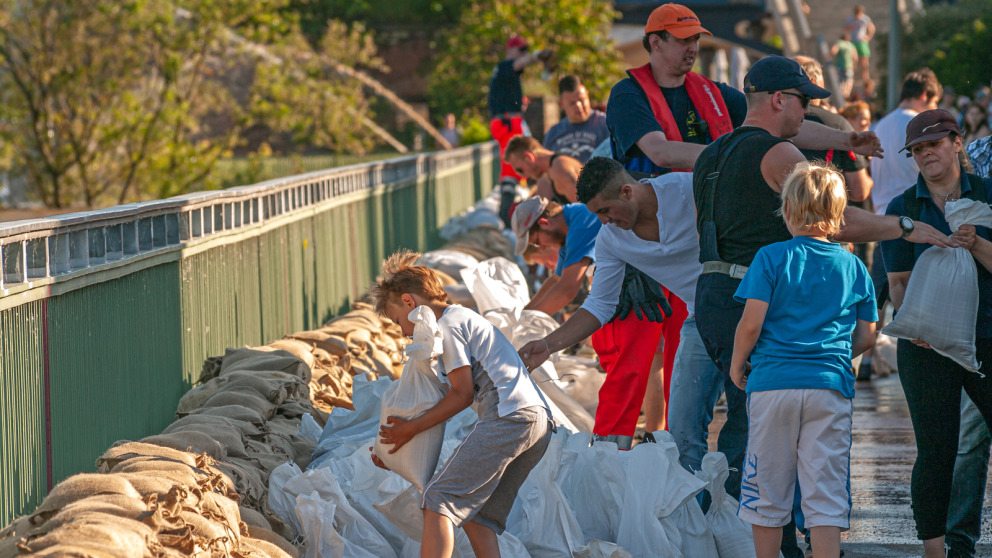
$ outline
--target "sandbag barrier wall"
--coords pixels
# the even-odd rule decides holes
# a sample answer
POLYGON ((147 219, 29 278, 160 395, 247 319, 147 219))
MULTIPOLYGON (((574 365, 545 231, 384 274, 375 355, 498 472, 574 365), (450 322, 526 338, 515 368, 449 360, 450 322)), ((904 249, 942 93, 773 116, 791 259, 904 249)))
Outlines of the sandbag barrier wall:
POLYGON ((311 173, 248 186, 36 220, 0 224, 0 526, 37 506, 54 484, 75 473, 92 470, 95 458, 118 439, 137 439, 160 431, 171 422, 179 398, 198 378, 203 360, 232 346, 258 345, 296 331, 316 328, 331 317, 345 312, 366 290, 384 257, 400 246, 424 251, 442 245, 437 230, 449 219, 492 190, 500 163, 495 142, 448 151, 311 173))

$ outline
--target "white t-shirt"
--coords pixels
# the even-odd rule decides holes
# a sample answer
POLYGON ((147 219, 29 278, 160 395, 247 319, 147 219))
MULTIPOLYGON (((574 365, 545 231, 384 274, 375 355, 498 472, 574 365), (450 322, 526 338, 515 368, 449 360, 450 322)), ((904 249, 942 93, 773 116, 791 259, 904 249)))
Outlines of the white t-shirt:
POLYGON ((918 113, 910 109, 898 108, 881 119, 874 128, 884 151, 884 158, 872 157, 871 162, 871 172, 874 185, 871 194, 875 213, 884 216, 887 206, 893 198, 903 193, 907 188, 916 183, 919 171, 914 159, 906 157, 906 152, 898 152, 906 143, 906 126, 918 113))
POLYGON ((503 417, 517 410, 530 407, 544 407, 551 416, 549 407, 513 346, 494 325, 475 312, 457 305, 447 307, 438 323, 442 336, 443 352, 439 357, 437 373, 441 381, 449 385, 447 371, 470 365, 476 391, 473 405, 481 419, 492 404, 492 390, 496 392, 496 409, 499 417, 503 417))
POLYGON ((853 42, 859 42, 867 40, 865 37, 869 26, 872 24, 872 20, 865 14, 858 17, 850 16, 846 21, 846 26, 854 25, 854 26, 850 33, 850 40, 853 42))
POLYGON ((582 306, 604 324, 613 316, 618 302, 627 263, 653 278, 685 302, 691 315, 694 310, 694 298, 697 280, 703 268, 699 260, 699 245, 695 219, 695 206, 692 183, 692 173, 674 172, 643 181, 654 188, 658 203, 659 242, 640 239, 632 230, 624 230, 611 223, 601 227, 596 243, 596 270, 590 294, 582 306))

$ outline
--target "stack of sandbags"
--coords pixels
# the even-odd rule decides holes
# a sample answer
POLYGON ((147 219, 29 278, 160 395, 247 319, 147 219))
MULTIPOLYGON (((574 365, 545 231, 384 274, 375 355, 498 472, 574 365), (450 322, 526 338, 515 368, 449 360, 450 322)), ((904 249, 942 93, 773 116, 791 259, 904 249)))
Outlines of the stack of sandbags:
POLYGON ((178 556, 297 557, 299 553, 287 540, 272 531, 272 526, 259 512, 239 506, 239 498, 229 477, 222 472, 220 464, 208 455, 176 450, 144 442, 120 442, 97 460, 99 473, 79 474, 57 484, 33 514, 20 518, 0 533, 0 556, 32 555, 36 556, 115 557, 178 556))
POLYGON ((494 257, 503 257, 509 259, 514 259, 514 247, 512 242, 496 227, 489 225, 482 225, 454 237, 442 247, 442 250, 458 251, 470 255, 480 262, 494 257))
POLYGON ((377 314, 369 304, 358 302, 353 305, 353 310, 330 321, 319 329, 294 333, 267 345, 269 349, 277 349, 289 352, 304 361, 313 372, 309 384, 313 406, 324 412, 330 412, 335 407, 353 408, 351 398, 354 375, 365 374, 370 381, 380 377, 397 378, 402 370, 403 348, 407 342, 398 325, 377 314))

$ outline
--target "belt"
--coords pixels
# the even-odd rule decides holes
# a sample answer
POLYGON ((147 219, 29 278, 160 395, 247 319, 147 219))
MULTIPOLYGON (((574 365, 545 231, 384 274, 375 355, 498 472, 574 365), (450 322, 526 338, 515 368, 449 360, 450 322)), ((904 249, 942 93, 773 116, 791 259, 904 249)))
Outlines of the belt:
POLYGON ((502 119, 518 117, 522 117, 522 113, 518 112, 504 112, 491 115, 491 119, 502 119))
POLYGON ((735 279, 743 279, 748 268, 749 267, 720 261, 709 261, 703 263, 702 274, 713 273, 719 273, 727 275, 735 279))

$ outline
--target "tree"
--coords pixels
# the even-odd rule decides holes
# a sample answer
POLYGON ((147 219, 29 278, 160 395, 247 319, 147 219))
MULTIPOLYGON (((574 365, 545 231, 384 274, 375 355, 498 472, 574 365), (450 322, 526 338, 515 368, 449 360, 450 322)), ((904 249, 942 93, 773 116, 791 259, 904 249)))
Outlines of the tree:
MULTIPOLYGON (((977 87, 988 84, 992 78, 992 66, 983 54, 992 41, 992 4, 986 0, 959 0, 953 3, 929 6, 927 10, 914 15, 902 40, 900 56, 900 75, 895 78, 901 81, 906 73, 924 67, 932 68, 944 86, 952 86, 960 93, 970 96, 977 87)), ((888 67, 887 35, 880 34, 876 42, 880 51, 880 67, 888 67)))
MULTIPOLYGON (((605 99, 611 87, 621 75, 620 56, 609 36, 612 23, 618 15, 610 4, 594 0, 549 0, 542 2, 527 0, 477 0, 464 8, 458 26, 445 37, 435 66, 430 76, 430 101, 432 112, 439 115, 449 112, 477 117, 485 111, 488 81, 494 67, 504 57, 506 40, 515 33, 523 34, 534 48, 554 48, 559 75, 572 74, 580 76, 594 99, 605 99)), ((542 90, 546 93, 557 93, 553 84, 539 82, 534 76, 540 70, 532 69, 525 79, 525 91, 542 90)))
MULTIPOLYGON (((328 72, 319 59, 327 54, 312 50, 303 38, 295 21, 280 12, 289 0, 210 0, 159 2, 152 0, 0 0, 0 141, 5 145, 0 164, 25 174, 42 202, 56 208, 82 203, 88 206, 166 196, 217 184, 211 172, 217 159, 235 147, 247 127, 266 128, 313 147, 365 150, 375 142, 367 125, 369 112, 359 83, 328 72)), ((362 28, 348 29, 338 24, 324 48, 343 62, 376 66, 373 44, 362 28)))

